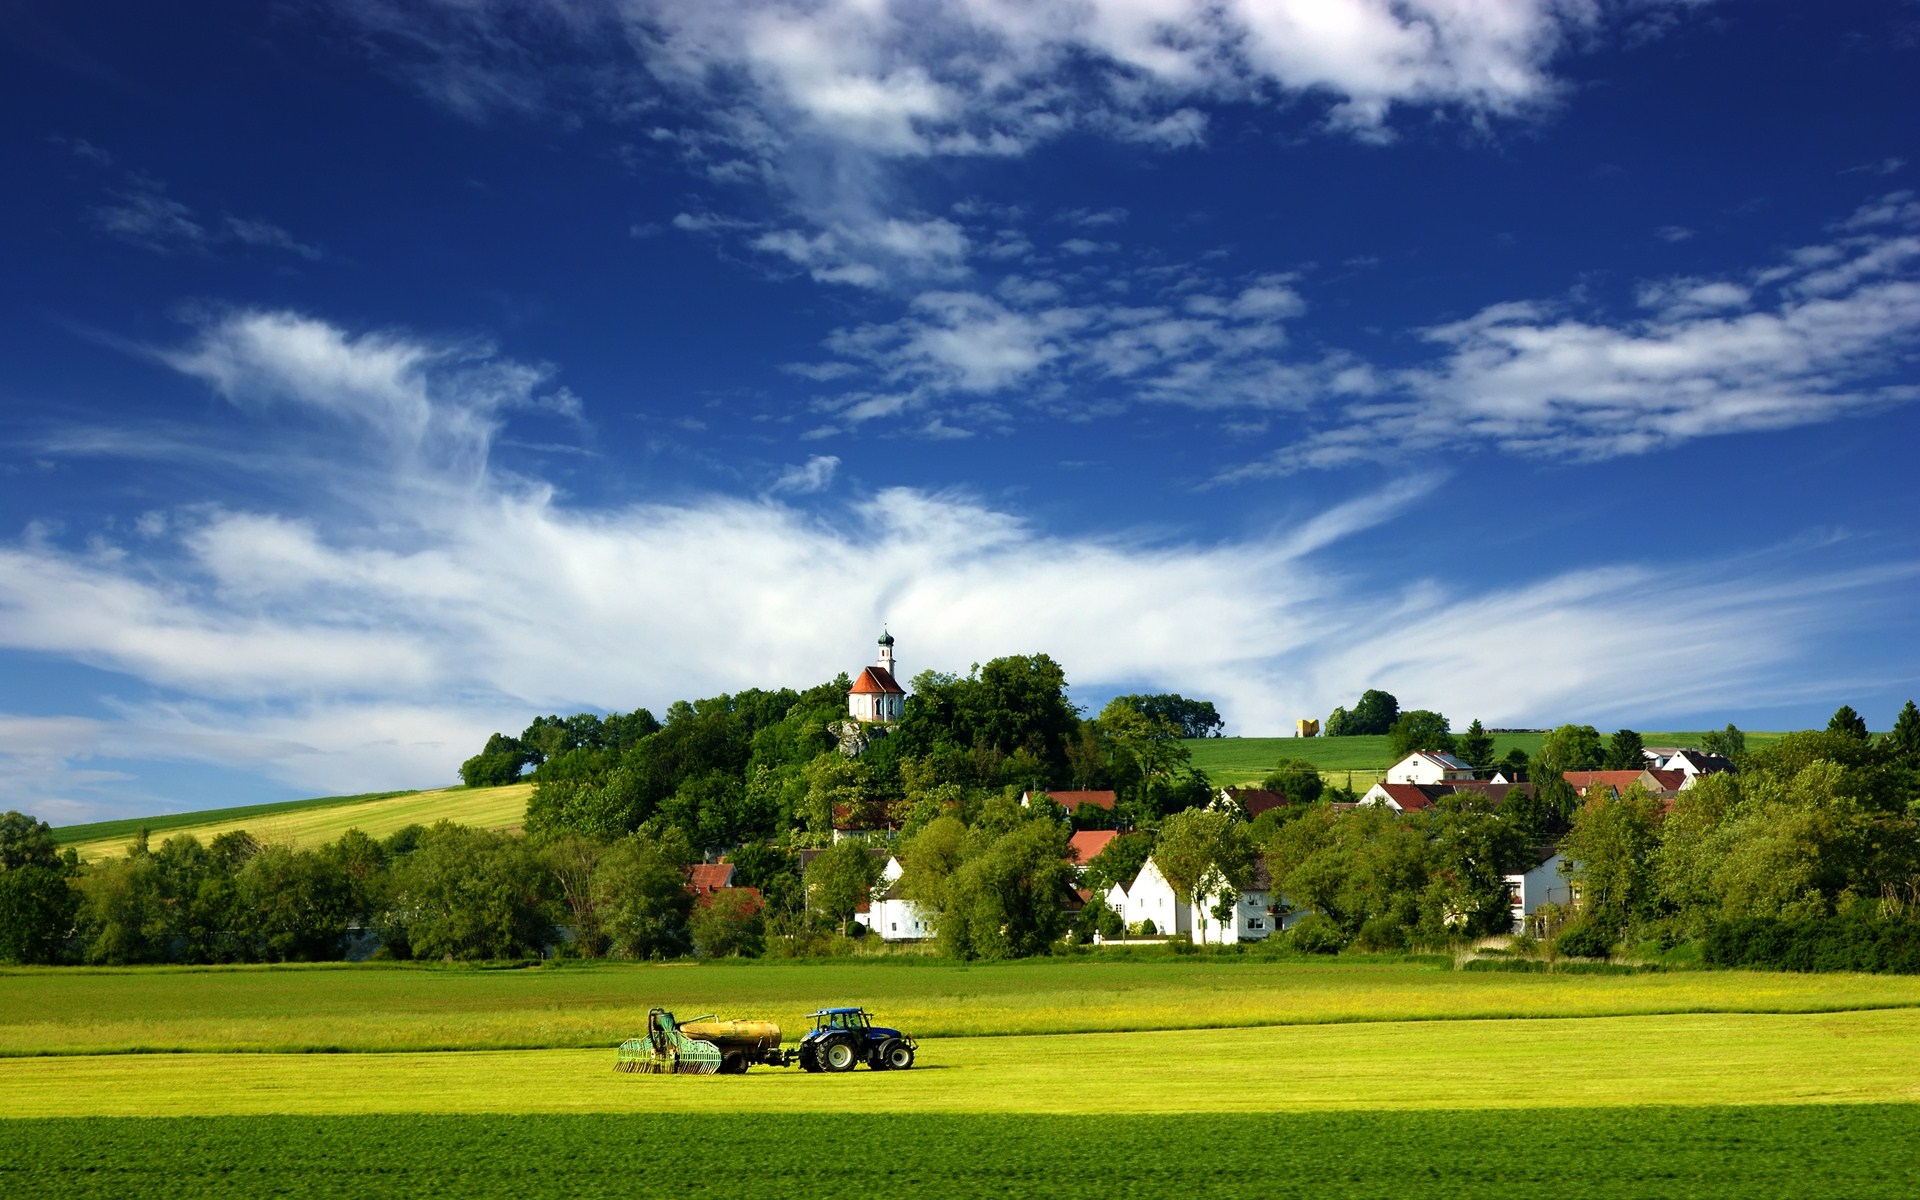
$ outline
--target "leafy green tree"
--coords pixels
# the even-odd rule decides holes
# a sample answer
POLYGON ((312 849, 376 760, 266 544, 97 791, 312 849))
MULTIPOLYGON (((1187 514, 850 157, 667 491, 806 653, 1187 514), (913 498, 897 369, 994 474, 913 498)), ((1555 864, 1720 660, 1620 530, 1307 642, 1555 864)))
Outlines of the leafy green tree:
POLYGON ((1608 738, 1604 762, 1605 770, 1638 770, 1647 767, 1647 762, 1644 753, 1644 743, 1640 734, 1630 729, 1622 728, 1608 738))
POLYGON ((1605 749, 1600 734, 1593 726, 1568 724, 1555 728, 1544 737, 1540 751, 1533 759, 1532 778, 1538 783, 1549 777, 1559 777, 1563 772, 1599 769, 1605 758, 1605 749))
POLYGON ((1705 775, 1680 792, 1661 825, 1660 844, 1653 861, 1655 883, 1663 904, 1674 911, 1680 929, 1691 935, 1701 935, 1718 914, 1720 893, 1713 877, 1724 855, 1725 837, 1721 828, 1741 803, 1741 777, 1730 772, 1705 775))
POLYGON ((696 904, 690 919, 690 930, 695 949, 702 958, 743 957, 760 957, 765 951, 765 923, 760 902, 741 887, 723 889, 696 904))
POLYGON ((1888 736, 1885 740, 1888 752, 1896 764, 1909 770, 1920 770, 1920 710, 1910 698, 1899 713, 1888 736))
POLYGON ((879 881, 882 863, 857 839, 844 839, 825 849, 808 864, 804 875, 811 906, 846 933, 858 906, 870 900, 872 891, 879 881))
POLYGON ((1610 789, 1594 789, 1574 818, 1573 827, 1560 844, 1580 891, 1580 901, 1587 920, 1615 941, 1625 940, 1632 924, 1653 914, 1658 894, 1653 869, 1661 804, 1636 783, 1616 797, 1610 789))
POLYGON ((1116 698, 1130 705, 1146 716, 1165 721, 1178 729, 1180 738, 1193 739, 1220 736, 1224 723, 1211 702, 1187 699, 1177 694, 1158 694, 1154 695, 1129 695, 1116 698))
POLYGON ((1098 718, 1099 729, 1110 747, 1114 761, 1113 777, 1121 797, 1142 815, 1157 815, 1171 810, 1184 790, 1180 784, 1192 775, 1190 750, 1180 740, 1180 730, 1167 720, 1145 714, 1121 698, 1110 702, 1098 718))
POLYGON ((1745 752, 1745 734, 1730 721, 1724 730, 1707 733, 1702 740, 1702 749, 1708 753, 1732 759, 1745 752))
POLYGON ((1870 735, 1864 719, 1848 705, 1842 705, 1831 717, 1827 727, 1828 732, 1844 735, 1862 741, 1869 741, 1870 735))
POLYGON ((1426 838, 1425 873, 1427 882, 1420 895, 1419 931, 1430 940, 1470 937, 1507 932, 1511 922, 1509 898, 1504 879, 1506 865, 1515 862, 1526 845, 1521 829, 1510 818, 1478 808, 1479 799, 1456 795, 1443 797, 1433 807, 1416 815, 1412 823, 1426 838))
POLYGON ((1326 737, 1342 737, 1351 735, 1351 715, 1344 706, 1336 706, 1325 721, 1321 734, 1326 737))
POLYGON ((1344 813, 1320 805, 1280 827, 1264 849, 1275 889, 1295 911, 1316 911, 1340 930, 1343 943, 1371 921, 1381 920, 1407 932, 1420 923, 1419 900, 1428 882, 1426 834, 1420 827, 1383 807, 1369 806, 1344 813))
POLYGON ((534 755, 526 750, 518 739, 496 732, 491 737, 482 751, 464 762, 459 769, 462 780, 469 787, 499 786, 516 782, 525 768, 534 761, 534 755))
POLYGON ((557 889, 573 931, 572 952, 588 958, 604 957, 612 942, 605 931, 599 906, 601 895, 594 885, 604 847, 601 843, 568 830, 536 837, 535 845, 557 889))
POLYGON ((1470 765, 1478 769, 1484 769, 1492 766, 1494 761, 1494 739, 1485 729, 1479 719, 1475 718, 1461 736, 1456 740, 1455 753, 1470 765))
POLYGON ((1450 731, 1450 725, 1444 714, 1417 708, 1400 714, 1387 731, 1390 757, 1397 760, 1417 750, 1428 750, 1452 754, 1456 741, 1450 731))
POLYGON ((1307 805, 1319 801, 1325 790, 1325 783, 1318 769, 1313 763, 1300 759, 1282 758, 1262 781, 1261 787, 1283 794, 1293 805, 1307 805))
POLYGON ((1844 898, 1877 891, 1874 875, 1875 841, 1887 832, 1877 828, 1870 812, 1850 790, 1852 782, 1846 769, 1832 762, 1814 761, 1786 779, 1764 771, 1742 782, 1743 800, 1715 831, 1708 849, 1713 859, 1712 884, 1721 918, 1766 917, 1805 919, 1832 916, 1844 898))
POLYGON ((247 958, 267 962, 337 960, 342 956, 353 909, 353 894, 347 877, 337 864, 319 853, 294 849, 285 845, 269 845, 250 858, 234 877, 237 903, 231 909, 247 958))
POLYGON ((508 959, 536 954, 553 936, 554 881, 525 837, 469 828, 442 821, 428 830, 395 873, 394 919, 401 942, 416 958, 467 960, 508 959))
POLYGON ((76 919, 83 942, 85 962, 118 965, 166 962, 169 938, 160 872, 150 853, 139 853, 95 863, 76 880, 82 901, 76 919))
POLYGON ((74 858, 60 854, 47 823, 15 811, 0 815, 0 963, 53 963, 63 956, 66 939, 73 926, 80 899, 68 880, 78 870, 74 858))
POLYGON ((1132 883, 1153 853, 1154 839, 1150 834, 1140 832, 1126 834, 1116 837, 1088 862, 1083 877, 1084 885, 1098 895, 1103 895, 1117 884, 1123 887, 1132 883))
POLYGON ((592 876, 594 901, 613 950, 625 956, 640 959, 666 959, 684 956, 692 946, 690 922, 694 901, 687 888, 687 867, 696 859, 683 832, 677 826, 655 822, 604 849, 592 876))
POLYGON ((1398 700, 1390 693, 1378 689, 1365 691, 1348 716, 1344 731, 1345 735, 1383 735, 1388 733, 1400 714, 1398 700))
POLYGON ((964 859, 945 885, 945 906, 935 921, 941 948, 956 958, 996 960, 1048 953, 1069 928, 1063 902, 1073 888, 1073 870, 1064 862, 1068 834, 1064 825, 1043 818, 1021 820, 1001 833, 993 823, 971 830, 964 859))

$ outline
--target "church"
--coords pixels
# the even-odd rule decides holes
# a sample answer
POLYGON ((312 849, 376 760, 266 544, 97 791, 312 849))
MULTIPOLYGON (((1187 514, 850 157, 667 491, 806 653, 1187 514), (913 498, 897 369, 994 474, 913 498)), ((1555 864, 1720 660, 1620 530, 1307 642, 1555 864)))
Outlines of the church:
POLYGON ((864 724, 890 724, 901 720, 906 693, 895 679, 896 666, 893 653, 894 639, 885 630, 880 637, 877 664, 864 668, 850 689, 848 696, 849 714, 857 722, 864 724))

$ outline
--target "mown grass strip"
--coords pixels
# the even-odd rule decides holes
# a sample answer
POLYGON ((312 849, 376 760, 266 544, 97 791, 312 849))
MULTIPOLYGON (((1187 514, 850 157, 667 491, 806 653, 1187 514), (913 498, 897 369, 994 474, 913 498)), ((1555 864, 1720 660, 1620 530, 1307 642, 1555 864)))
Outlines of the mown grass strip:
POLYGON ((752 962, 735 965, 617 964, 501 971, 454 967, 392 968, 17 969, 0 972, 0 1056, 149 1052, 258 1052, 580 1048, 612 1044, 642 1028, 647 1008, 773 1019, 797 1034, 808 1012, 828 1004, 859 1004, 918 1036, 951 1037, 1142 1030, 1682 1013, 1789 1013, 1920 1007, 1920 977, 1739 972, 1683 972, 1626 976, 1540 975, 1455 971, 1427 964, 1307 963, 1169 956, 1111 961, 1094 958, 979 965, 921 961, 752 962))
POLYGON ((144 827, 154 834, 200 825, 209 825, 262 816, 378 800, 413 794, 417 789, 401 790, 293 800, 63 826, 51 830, 56 841, 64 845, 113 838, 131 839, 144 827))
POLYGON ((501 1198, 670 1196, 693 1200, 810 1200, 814 1197, 1074 1197, 1079 1200, 1168 1195, 1204 1200, 1258 1196, 1284 1200, 1423 1200, 1469 1196, 1524 1196, 1534 1200, 1672 1197, 1800 1200, 1920 1194, 1920 1106, 1617 1108, 1511 1111, 1357 1112, 1285 1115, 1225 1104, 1217 1114, 1176 1116, 1063 1115, 1045 1120, 989 1115, 633 1115, 1 1121, 0 1193, 14 1198, 235 1197, 294 1194, 313 1200, 375 1195, 501 1198))
POLYGON ((1033 1114, 1501 1108, 1517 1110, 1627 1104, 1856 1103, 1920 1101, 1920 1026, 1904 1011, 1819 1015, 1728 1015, 1303 1026, 1250 1029, 923 1040, 914 1070, 828 1076, 766 1067, 740 1077, 658 1077, 617 1073, 614 1049, 460 1053, 98 1056, 0 1059, 0 1091, 12 1116, 89 1116, 680 1111, 687 1112, 1013 1112, 1033 1114))

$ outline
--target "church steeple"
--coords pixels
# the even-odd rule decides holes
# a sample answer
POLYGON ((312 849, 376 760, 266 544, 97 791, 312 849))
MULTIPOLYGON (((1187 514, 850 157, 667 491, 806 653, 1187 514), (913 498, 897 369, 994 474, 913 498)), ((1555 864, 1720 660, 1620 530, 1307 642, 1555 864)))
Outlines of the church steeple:
POLYGON ((888 632, 883 628, 883 632, 878 641, 879 648, 877 665, 888 672, 888 674, 897 678, 893 650, 894 640, 888 632))

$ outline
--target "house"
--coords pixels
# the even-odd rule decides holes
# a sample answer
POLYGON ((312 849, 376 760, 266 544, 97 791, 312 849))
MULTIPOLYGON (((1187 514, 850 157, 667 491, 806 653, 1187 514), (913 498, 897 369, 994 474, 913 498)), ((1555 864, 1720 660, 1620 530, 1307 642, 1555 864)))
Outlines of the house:
POLYGON ((697 898, 710 895, 732 886, 736 868, 730 863, 696 863, 687 868, 688 883, 686 889, 697 898))
POLYGON ((1692 749, 1679 749, 1658 766, 1663 769, 1683 772, 1690 780, 1701 775, 1734 772, 1733 762, 1723 756, 1692 749))
POLYGON ((1264 940, 1281 927, 1281 918, 1276 914, 1271 879, 1264 860, 1256 860, 1254 877, 1236 894, 1230 917, 1223 922, 1215 915, 1215 907, 1222 895, 1221 888, 1203 886, 1196 890, 1190 919, 1195 943, 1227 945, 1264 940))
POLYGON ((1356 803, 1361 806, 1384 806, 1396 812, 1417 812, 1431 807, 1434 801, 1450 790, 1436 785, 1422 785, 1407 783, 1380 782, 1373 785, 1356 803))
POLYGON ((1617 797, 1637 784, 1656 798, 1670 799, 1691 782, 1691 778, 1678 771, 1644 769, 1638 770, 1565 771, 1562 777, 1578 796, 1587 796, 1590 789, 1599 788, 1607 790, 1617 797))
POLYGON ((1552 846, 1534 848, 1523 861, 1509 865, 1502 875, 1509 891, 1512 916, 1512 932, 1517 934, 1525 931, 1527 919, 1543 904, 1571 905, 1573 898, 1572 880, 1566 875, 1564 859, 1552 846))
POLYGON ((1151 921, 1157 934, 1176 936, 1189 934, 1192 928, 1190 906, 1181 902, 1153 859, 1149 860, 1126 890, 1119 904, 1110 904, 1120 915, 1130 929, 1146 921, 1151 921))
POLYGON ((1416 750, 1388 769, 1384 777, 1386 783, 1423 785, 1435 784, 1451 780, 1472 780, 1473 767, 1450 754, 1428 750, 1416 750))
POLYGON ((1213 811, 1227 811, 1242 819, 1251 821, 1268 811, 1288 805, 1289 801, 1284 794, 1270 789, 1227 787, 1219 790, 1207 807, 1213 811))
POLYGON ((849 690, 848 697, 849 714, 855 722, 866 724, 894 723, 900 720, 903 714, 905 693, 895 679, 894 639, 884 631, 878 642, 879 651, 877 664, 864 668, 849 690))
POLYGON ((886 942, 921 940, 933 936, 935 929, 931 915, 922 910, 919 905, 901 894, 899 884, 905 868, 897 856, 889 856, 881 869, 881 878, 865 911, 855 918, 886 942))
POLYGON ((1050 799, 1062 806, 1070 816, 1074 815, 1082 805, 1089 805, 1112 812, 1116 802, 1116 792, 1109 790, 1040 790, 1024 792, 1021 797, 1022 807, 1029 807, 1036 796, 1050 799))
POLYGON ((1084 872, 1086 866, 1118 836, 1117 832, 1110 830, 1087 830, 1074 833, 1069 839, 1069 859, 1079 871, 1084 872))

